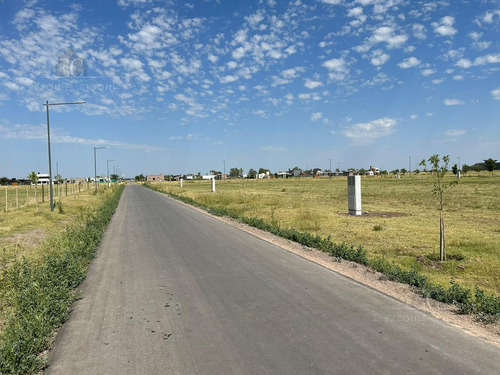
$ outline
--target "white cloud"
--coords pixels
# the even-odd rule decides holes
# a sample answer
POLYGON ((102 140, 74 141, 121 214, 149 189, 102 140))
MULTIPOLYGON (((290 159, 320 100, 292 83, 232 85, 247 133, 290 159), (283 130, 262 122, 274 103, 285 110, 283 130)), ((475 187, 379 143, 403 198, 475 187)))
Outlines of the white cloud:
POLYGON ((500 100, 500 87, 491 91, 491 94, 494 100, 500 100))
POLYGON ((371 55, 371 61, 370 59, 371 64, 375 66, 379 66, 384 64, 389 60, 390 56, 382 51, 383 50, 377 49, 379 50, 374 50, 371 55))
POLYGON ((393 27, 383 26, 376 29, 370 39, 371 44, 375 44, 383 42, 387 44, 387 48, 391 49, 396 48, 400 48, 408 40, 408 36, 404 34, 396 35, 393 27))
MULTIPOLYGON (((116 148, 134 150, 141 150, 149 152, 163 150, 155 146, 143 144, 134 144, 125 142, 101 139, 91 139, 72 136, 68 134, 62 129, 55 127, 51 127, 51 142, 56 143, 61 143, 78 144, 88 146, 106 146, 116 148)), ((8 126, 0 124, 0 138, 9 139, 42 140, 40 141, 46 142, 47 138, 47 133, 45 124, 36 126, 23 124, 19 124, 8 126)))
POLYGON ((265 110, 260 109, 258 110, 254 110, 252 113, 257 116, 259 116, 263 118, 267 118, 268 116, 267 112, 263 111, 265 110))
POLYGON ((432 24, 435 33, 441 36, 451 36, 455 35, 458 31, 453 27, 454 21, 455 23, 455 18, 450 16, 446 16, 442 18, 441 18, 440 22, 433 22, 432 24))
POLYGON ((428 76, 433 74, 437 71, 434 69, 433 69, 427 68, 429 69, 425 69, 421 71, 421 74, 424 76, 428 76))
POLYGON ((306 79, 304 85, 306 87, 310 89, 315 89, 315 88, 323 86, 323 83, 318 81, 315 81, 310 79, 306 79))
POLYGON ((456 99, 445 99, 443 103, 448 106, 452 106, 463 105, 464 103, 463 101, 456 99))
POLYGON ((284 147, 268 146, 265 146, 261 147, 261 150, 269 152, 285 152, 288 150, 284 147))
POLYGON ((400 63, 398 63, 398 66, 403 69, 406 69, 418 66, 421 62, 416 58, 412 56, 412 57, 407 58, 400 63))
POLYGON ((413 120, 416 120, 418 117, 418 115, 414 114, 413 114, 409 117, 413 120))
POLYGON ((342 3, 344 1, 342 0, 320 0, 324 3, 334 5, 338 5, 342 3))
POLYGON ((456 129, 453 129, 445 131, 445 135, 450 137, 454 137, 459 136, 466 134, 466 131, 464 130, 456 129))
POLYGON ((363 8, 361 7, 355 7, 350 9, 349 8, 347 15, 349 17, 358 17, 362 15, 363 13, 363 8))
POLYGON ((456 66, 466 69, 471 67, 472 66, 483 66, 481 65, 500 63, 500 53, 495 53, 497 54, 490 54, 478 57, 472 62, 469 59, 463 58, 457 61, 456 66))
POLYGON ((349 70, 345 61, 343 58, 334 58, 323 62, 322 66, 326 68, 330 71, 329 78, 333 80, 340 81, 344 79, 349 74, 349 70))
POLYGON ((316 113, 312 113, 311 116, 310 121, 317 121, 321 119, 322 117, 322 112, 314 112, 316 113))
POLYGON ((349 138, 356 144, 361 145, 373 143, 376 139, 385 136, 391 135, 395 130, 398 120, 386 117, 365 123, 357 123, 349 126, 345 128, 342 132, 345 136, 349 138))
POLYGON ((419 24, 414 24, 413 27, 413 33, 414 37, 421 40, 425 40, 427 37, 426 33, 427 29, 423 25, 419 24))
POLYGON ((236 81, 240 78, 236 75, 227 75, 223 77, 221 77, 220 82, 223 83, 231 83, 236 81))

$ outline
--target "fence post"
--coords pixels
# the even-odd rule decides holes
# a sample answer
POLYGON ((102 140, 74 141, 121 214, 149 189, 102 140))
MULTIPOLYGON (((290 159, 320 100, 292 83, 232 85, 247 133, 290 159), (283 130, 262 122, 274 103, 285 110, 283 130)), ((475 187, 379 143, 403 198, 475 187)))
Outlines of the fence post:
POLYGON ((69 195, 68 194, 67 182, 66 184, 65 182, 65 196, 69 195))

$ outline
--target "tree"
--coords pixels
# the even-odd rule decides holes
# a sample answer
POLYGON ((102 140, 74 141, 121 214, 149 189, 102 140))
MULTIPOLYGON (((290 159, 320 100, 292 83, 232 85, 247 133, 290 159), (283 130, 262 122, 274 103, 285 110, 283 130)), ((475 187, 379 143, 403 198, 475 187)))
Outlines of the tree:
POLYGON ((263 168, 259 168, 259 169, 258 173, 260 174, 268 172, 270 173, 270 170, 268 169, 263 168))
POLYGON ((491 174, 493 177, 493 172, 496 168, 496 164, 497 160, 490 158, 486 160, 483 160, 486 168, 491 174))
POLYGON ((457 164, 454 164, 452 167, 452 173, 455 175, 457 175, 458 171, 458 167, 457 164))
POLYGON ((482 167, 480 164, 476 164, 473 166, 473 170, 479 174, 477 175, 479 175, 483 168, 482 167))
POLYGON ((6 177, 1 177, 0 180, 0 185, 7 185, 9 181, 10 180, 6 177))
POLYGON ((135 181, 145 181, 145 178, 143 174, 141 173, 140 175, 136 176, 135 177, 135 181))
MULTIPOLYGON (((438 154, 436 154, 431 156, 428 160, 431 166, 431 172, 436 174, 436 181, 433 188, 433 193, 437 195, 439 200, 440 216, 440 261, 446 261, 445 232, 444 219, 443 215, 444 209, 444 200, 443 196, 445 191, 458 183, 456 179, 448 183, 444 183, 443 179, 448 170, 448 166, 450 159, 448 154, 440 158, 438 154)), ((427 168, 425 158, 420 164, 427 168)))
POLYGON ((119 178, 118 174, 111 174, 110 178, 112 179, 110 180, 117 181, 119 178))
POLYGON ((248 178, 256 178, 257 172, 253 169, 251 168, 248 173, 248 178))
POLYGON ((408 171, 404 168, 403 167, 400 171, 402 175, 405 175, 407 172, 408 171))
POLYGON ((462 170, 464 174, 467 174, 471 169, 471 167, 469 165, 465 164, 462 165, 462 170))
POLYGON ((229 172, 229 176, 233 178, 238 178, 240 175, 240 169, 236 168, 231 168, 229 172))
POLYGON ((400 174, 399 173, 399 169, 394 169, 396 170, 392 170, 390 173, 394 175, 400 174))
POLYGON ((360 168, 362 169, 359 169, 359 174, 361 175, 365 175, 366 171, 364 168, 360 168))

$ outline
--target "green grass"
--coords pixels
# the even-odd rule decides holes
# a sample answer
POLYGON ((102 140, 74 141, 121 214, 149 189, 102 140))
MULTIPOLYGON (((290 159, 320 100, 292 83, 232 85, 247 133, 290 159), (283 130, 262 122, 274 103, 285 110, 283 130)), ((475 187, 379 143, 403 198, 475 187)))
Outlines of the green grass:
MULTIPOLYGON (((75 289, 83 279, 88 266, 100 241, 105 228, 112 216, 118 203, 123 186, 102 193, 98 206, 82 220, 76 220, 63 231, 54 233, 28 254, 20 258, 14 258, 9 264, 5 264, 0 276, 0 330, 0 374, 25 374, 37 373, 43 368, 46 359, 41 353, 49 347, 53 339, 53 331, 63 323, 69 312, 70 305, 77 296, 75 289)), ((50 215, 63 215, 55 212, 50 215)))
POLYGON ((485 174, 479 177, 462 177, 460 184, 445 193, 445 217, 447 250, 450 260, 443 264, 437 261, 435 256, 439 251, 439 214, 437 198, 432 194, 433 179, 429 176, 405 177, 400 179, 386 178, 362 178, 363 211, 368 211, 371 215, 356 217, 347 215, 347 184, 345 178, 269 180, 242 180, 218 181, 216 193, 210 193, 210 181, 185 181, 182 190, 178 183, 158 183, 155 187, 193 200, 209 208, 224 209, 246 217, 257 217, 285 228, 291 228, 325 238, 329 237, 335 242, 344 242, 363 247, 371 258, 381 257, 407 270, 415 268, 433 283, 448 287, 451 278, 464 287, 473 289, 476 285, 490 294, 500 295, 500 225, 498 219, 500 212, 500 195, 498 191, 500 180, 497 176, 491 178, 485 174))

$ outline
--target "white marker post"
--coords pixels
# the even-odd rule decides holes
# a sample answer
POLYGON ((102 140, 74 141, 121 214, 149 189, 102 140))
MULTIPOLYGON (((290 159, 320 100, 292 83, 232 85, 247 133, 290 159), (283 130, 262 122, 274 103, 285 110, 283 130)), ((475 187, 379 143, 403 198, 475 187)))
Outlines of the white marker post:
POLYGON ((212 192, 214 193, 216 191, 215 184, 215 178, 211 178, 211 182, 212 192))
POLYGON ((361 176, 357 175, 355 176, 348 176, 348 206, 349 214, 352 215, 358 216, 362 215, 361 202, 361 176))
POLYGON ((183 188, 183 178, 180 178, 180 187, 183 188))

